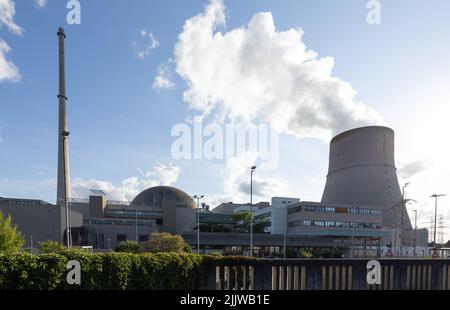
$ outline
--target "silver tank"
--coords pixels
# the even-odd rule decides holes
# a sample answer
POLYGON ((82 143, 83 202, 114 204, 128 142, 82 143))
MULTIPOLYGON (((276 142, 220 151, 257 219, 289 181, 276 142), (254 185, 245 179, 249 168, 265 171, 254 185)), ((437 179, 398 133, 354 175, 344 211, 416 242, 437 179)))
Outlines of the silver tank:
MULTIPOLYGON (((397 224, 401 226, 401 208, 402 196, 396 172, 394 153, 394 131, 388 127, 378 126, 369 126, 349 130, 339 134, 330 141, 329 166, 327 179, 322 198, 322 203, 340 203, 371 206, 381 206, 385 209, 384 226, 394 227, 396 217, 397 224), (394 204, 401 204, 393 208, 394 204)), ((404 221, 403 225, 404 229, 410 229, 411 225, 407 212, 403 209, 404 221)))

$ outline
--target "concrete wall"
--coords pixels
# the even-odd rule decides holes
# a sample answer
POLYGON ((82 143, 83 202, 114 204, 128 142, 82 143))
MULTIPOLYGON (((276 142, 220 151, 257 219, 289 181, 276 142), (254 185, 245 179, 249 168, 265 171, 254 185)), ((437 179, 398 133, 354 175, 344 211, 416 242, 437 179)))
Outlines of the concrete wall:
MULTIPOLYGON (((26 240, 26 247, 31 247, 31 238, 33 241, 33 247, 37 247, 38 242, 51 240, 63 242, 63 235, 66 223, 65 209, 58 206, 37 200, 0 198, 0 211, 5 215, 11 215, 13 223, 18 225, 19 230, 23 233, 26 240)), ((82 215, 78 212, 71 210, 70 218, 72 227, 78 227, 82 226, 82 215)))
MULTIPOLYGON (((89 228, 90 234, 91 245, 95 248, 114 249, 119 243, 117 239, 119 235, 125 235, 127 240, 136 241, 136 226, 132 219, 126 221, 122 221, 115 219, 88 219, 92 222, 89 224, 85 224, 85 227, 89 228), (102 224, 97 224, 91 223, 97 220, 103 220, 115 223, 106 225, 102 224), (119 222, 123 222, 123 225, 118 224, 119 222), (126 224, 128 221, 131 225, 126 224)), ((157 232, 157 226, 155 221, 144 221, 147 223, 151 223, 151 226, 145 226, 141 225, 142 221, 138 221, 138 227, 137 232, 138 236, 148 236, 152 233, 157 232)))

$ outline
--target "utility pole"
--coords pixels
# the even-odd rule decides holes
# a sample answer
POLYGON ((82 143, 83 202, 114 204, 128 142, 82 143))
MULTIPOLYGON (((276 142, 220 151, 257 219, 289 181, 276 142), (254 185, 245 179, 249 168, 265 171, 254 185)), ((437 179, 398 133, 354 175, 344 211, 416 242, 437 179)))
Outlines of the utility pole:
MULTIPOLYGON (((285 231, 284 229, 283 244, 283 256, 285 260, 286 258, 286 248, 287 244, 286 240, 287 230, 287 218, 286 216, 285 231)), ((287 213, 287 209, 286 207, 286 211, 287 213)))
POLYGON ((416 252, 417 240, 417 210, 413 210, 414 213, 415 211, 415 217, 414 234, 414 256, 416 256, 416 252))
POLYGON ((136 207, 135 214, 135 234, 136 242, 139 242, 138 237, 138 211, 136 207))
POLYGON ((252 179, 253 173, 256 168, 256 166, 252 166, 251 169, 250 178, 251 176, 250 185, 250 257, 253 257, 253 211, 252 192, 253 192, 252 187, 252 179))
POLYGON ((204 199, 204 195, 194 195, 193 198, 197 200, 197 210, 196 208, 197 214, 197 254, 200 254, 200 222, 199 217, 201 208, 200 207, 200 201, 203 197, 204 199))
POLYGON ((446 194, 434 194, 429 197, 434 198, 435 198, 435 209, 434 226, 434 235, 433 239, 434 247, 437 248, 436 240, 437 222, 437 205, 438 197, 446 196, 446 194))
POLYGON ((401 217, 401 221, 400 240, 400 256, 403 256, 403 251, 404 225, 404 209, 406 208, 405 197, 405 188, 411 183, 407 182, 409 183, 405 183, 402 188, 402 198, 401 217))

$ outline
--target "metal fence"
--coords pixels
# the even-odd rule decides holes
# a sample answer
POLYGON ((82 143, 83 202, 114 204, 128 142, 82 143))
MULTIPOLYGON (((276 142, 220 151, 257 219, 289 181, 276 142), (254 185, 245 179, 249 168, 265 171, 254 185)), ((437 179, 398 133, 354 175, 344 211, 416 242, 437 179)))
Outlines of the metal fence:
POLYGON ((358 290, 450 290, 450 259, 378 259, 381 266, 381 284, 369 285, 366 280, 368 271, 367 266, 368 259, 296 259, 280 260, 254 259, 256 260, 226 261, 219 261, 211 264, 203 289, 230 290, 358 290))

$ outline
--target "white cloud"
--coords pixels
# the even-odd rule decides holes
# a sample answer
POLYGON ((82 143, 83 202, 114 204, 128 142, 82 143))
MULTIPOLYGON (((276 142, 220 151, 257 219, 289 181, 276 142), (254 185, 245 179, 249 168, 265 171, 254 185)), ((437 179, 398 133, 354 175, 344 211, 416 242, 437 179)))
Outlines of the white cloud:
POLYGON ((142 191, 150 187, 161 185, 170 185, 177 181, 180 173, 180 168, 171 164, 167 165, 161 164, 163 165, 156 166, 151 170, 146 173, 141 173, 141 176, 135 176, 125 179, 118 185, 113 184, 112 182, 100 180, 91 179, 75 178, 72 184, 72 196, 78 198, 86 198, 89 194, 89 190, 92 189, 103 190, 109 199, 117 200, 130 201, 138 194, 142 191))
MULTIPOLYGON (((250 203, 250 172, 249 168, 258 161, 258 153, 248 151, 242 153, 237 156, 228 158, 226 161, 224 170, 222 176, 223 180, 222 187, 223 194, 205 197, 205 201, 213 207, 214 207, 223 202, 250 203)), ((271 196, 281 195, 287 187, 285 183, 272 177, 265 176, 261 172, 255 171, 253 175, 253 202, 256 203, 260 201, 270 201, 271 196)))
POLYGON ((5 81, 14 82, 21 80, 21 76, 17 67, 11 62, 7 60, 5 54, 9 52, 10 52, 11 49, 7 43, 1 39, 0 40, 0 82, 7 82, 5 81))
MULTIPOLYGON (((0 38, 0 82, 15 82, 20 80, 21 78, 18 68, 11 62, 7 60, 5 55, 12 49, 9 46, 5 41, 0 38)), ((10 0, 0 0, 0 28, 4 25, 13 33, 20 35, 23 33, 23 29, 14 22, 15 9, 15 5, 14 1, 10 0)))
POLYGON ((139 59, 142 60, 149 56, 152 50, 157 48, 160 44, 156 37, 152 34, 154 33, 149 32, 144 29, 140 31, 140 38, 138 41, 134 41, 132 44, 135 50, 134 51, 134 56, 139 59))
POLYGON ((12 32, 19 35, 23 33, 23 29, 14 22, 15 9, 15 5, 14 1, 10 0, 0 0, 0 28, 3 24, 4 25, 12 32))
POLYGON ((47 0, 35 0, 36 4, 37 5, 39 9, 41 9, 45 7, 47 3, 47 0))
POLYGON ((172 88, 176 85, 170 80, 169 75, 169 68, 167 65, 163 64, 158 69, 158 73, 155 77, 153 84, 153 88, 156 89, 165 89, 167 90, 172 88))
POLYGON ((162 185, 169 185, 177 181, 178 178, 180 173, 180 168, 176 166, 170 165, 165 166, 167 165, 161 164, 163 165, 155 166, 152 171, 147 172, 145 176, 148 178, 153 178, 160 181, 157 181, 162 185))
POLYGON ((2 127, 0 127, 0 143, 4 142, 3 141, 2 132, 2 127))
POLYGON ((193 108, 207 114, 216 111, 232 120, 248 122, 262 121, 270 123, 277 131, 299 137, 315 137, 327 140, 334 134, 350 128, 365 125, 382 123, 381 117, 374 110, 355 100, 356 93, 350 84, 331 75, 335 60, 331 57, 319 58, 316 52, 307 48, 302 41, 303 31, 299 29, 290 29, 286 31, 277 31, 271 13, 256 13, 247 25, 221 33, 216 28, 225 24, 225 8, 221 0, 212 0, 206 7, 204 12, 186 21, 175 48, 176 72, 187 82, 188 88, 183 95, 186 102, 193 108))

